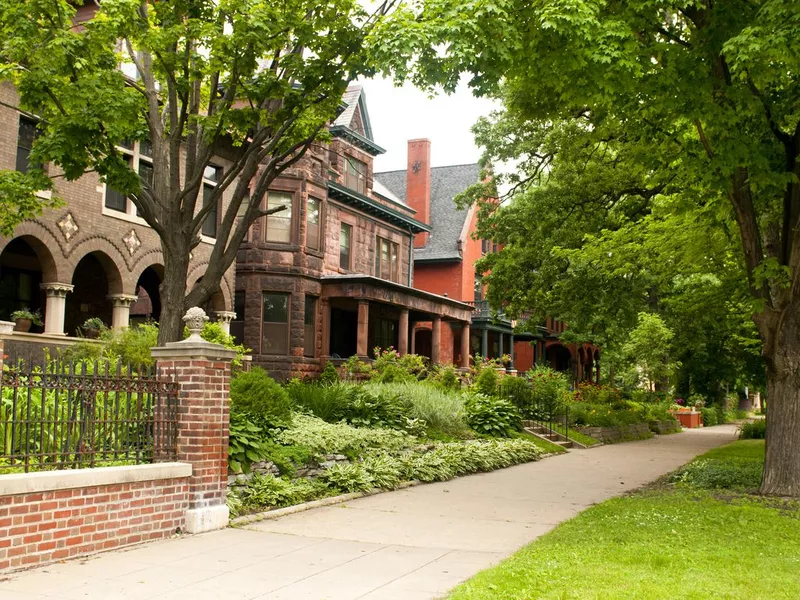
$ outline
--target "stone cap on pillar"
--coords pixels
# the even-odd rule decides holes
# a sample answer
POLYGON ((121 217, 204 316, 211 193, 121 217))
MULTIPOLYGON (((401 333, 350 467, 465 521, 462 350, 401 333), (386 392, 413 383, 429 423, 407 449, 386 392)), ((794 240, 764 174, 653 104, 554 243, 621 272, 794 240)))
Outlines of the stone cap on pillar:
POLYGON ((186 360, 193 359, 222 360, 229 361, 236 357, 237 352, 221 345, 206 341, 200 336, 205 322, 209 320, 205 312, 200 307, 191 307, 183 318, 190 332, 190 336, 182 341, 168 343, 164 346, 151 348, 151 353, 154 359, 182 359, 186 360))

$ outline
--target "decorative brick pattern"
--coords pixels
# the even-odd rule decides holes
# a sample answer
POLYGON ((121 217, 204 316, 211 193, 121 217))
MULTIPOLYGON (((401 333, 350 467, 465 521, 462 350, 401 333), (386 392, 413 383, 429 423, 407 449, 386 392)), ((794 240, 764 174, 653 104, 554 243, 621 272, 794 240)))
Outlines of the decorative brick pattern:
POLYGON ((0 572, 25 568, 145 541, 168 537, 182 529, 189 498, 188 478, 180 478, 51 491, 0 497, 0 572))

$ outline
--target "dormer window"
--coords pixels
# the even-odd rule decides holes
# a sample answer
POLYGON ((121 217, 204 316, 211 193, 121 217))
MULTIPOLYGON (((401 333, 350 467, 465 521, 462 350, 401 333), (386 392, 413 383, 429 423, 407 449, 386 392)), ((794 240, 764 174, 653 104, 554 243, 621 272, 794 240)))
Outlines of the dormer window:
POLYGON ((349 156, 345 156, 345 164, 344 185, 350 189, 362 194, 366 192, 366 175, 367 169, 366 164, 349 156))

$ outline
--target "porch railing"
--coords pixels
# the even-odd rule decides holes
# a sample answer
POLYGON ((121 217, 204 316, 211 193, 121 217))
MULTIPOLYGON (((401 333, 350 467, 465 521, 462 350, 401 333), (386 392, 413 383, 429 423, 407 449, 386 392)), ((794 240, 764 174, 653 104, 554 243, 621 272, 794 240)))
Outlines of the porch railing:
POLYGON ((490 320, 495 320, 503 322, 510 322, 510 319, 501 311, 496 312, 492 311, 491 307, 488 301, 484 300, 479 301, 467 301, 466 304, 473 306, 473 319, 490 320))
POLYGON ((149 463, 174 459, 176 455, 177 429, 178 383, 159 378, 154 367, 137 369, 107 362, 93 361, 72 362, 57 360, 38 361, 28 361, 5 362, 0 383, 0 474, 5 473, 149 463))
POLYGON ((534 423, 568 439, 569 425, 570 421, 569 414, 569 404, 560 400, 545 396, 535 394, 531 383, 525 379, 520 377, 513 381, 504 378, 498 385, 499 390, 498 395, 503 398, 510 401, 517 406, 523 419, 534 423))

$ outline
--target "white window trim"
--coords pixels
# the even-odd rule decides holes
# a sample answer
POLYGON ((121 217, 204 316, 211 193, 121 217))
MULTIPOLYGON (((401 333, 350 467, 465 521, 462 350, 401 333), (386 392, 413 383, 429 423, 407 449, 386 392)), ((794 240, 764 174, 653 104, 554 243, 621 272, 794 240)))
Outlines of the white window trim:
MULTIPOLYGON (((201 190, 200 194, 201 198, 201 202, 200 211, 203 208, 202 199, 204 195, 204 186, 217 187, 218 183, 219 182, 208 179, 204 176, 201 182, 201 190)), ((212 245, 215 245, 217 241, 217 237, 213 237, 202 234, 202 226, 201 224, 200 240, 204 243, 212 245)), ((217 208, 217 221, 216 226, 217 234, 219 233, 220 217, 219 213, 223 205, 222 198, 219 198, 217 208)), ((223 168, 220 166, 209 164, 208 167, 218 169, 223 173, 223 168)))

